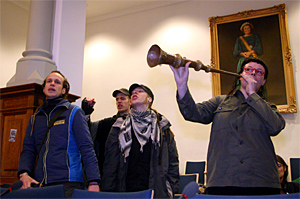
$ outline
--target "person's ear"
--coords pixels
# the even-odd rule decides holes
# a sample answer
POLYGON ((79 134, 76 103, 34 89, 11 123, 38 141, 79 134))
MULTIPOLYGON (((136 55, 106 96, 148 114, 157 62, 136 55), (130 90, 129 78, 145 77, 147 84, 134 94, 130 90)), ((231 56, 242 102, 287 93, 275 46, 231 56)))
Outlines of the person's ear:
POLYGON ((265 79, 262 84, 261 86, 265 86, 263 85, 265 84, 267 80, 265 79))
POLYGON ((283 166, 284 170, 284 173, 287 169, 286 166, 283 166))
POLYGON ((147 98, 148 103, 151 103, 152 102, 152 98, 150 97, 147 98))
POLYGON ((66 88, 63 88, 62 91, 63 96, 66 92, 66 88))

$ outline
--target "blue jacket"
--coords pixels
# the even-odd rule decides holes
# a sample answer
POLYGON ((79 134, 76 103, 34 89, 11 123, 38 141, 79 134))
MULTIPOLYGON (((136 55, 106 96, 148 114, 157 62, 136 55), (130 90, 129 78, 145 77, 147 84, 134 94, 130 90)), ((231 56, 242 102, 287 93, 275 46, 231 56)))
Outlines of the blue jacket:
POLYGON ((24 172, 28 172, 30 176, 39 182, 44 184, 63 182, 83 182, 82 161, 84 166, 87 180, 88 182, 93 181, 100 181, 98 165, 93 146, 93 143, 89 132, 87 123, 84 116, 84 112, 77 106, 71 105, 69 101, 65 99, 59 102, 56 106, 50 113, 50 117, 44 112, 44 105, 39 109, 36 115, 33 130, 30 136, 31 132, 33 117, 29 122, 23 142, 23 148, 19 163, 18 175, 24 172), (53 126, 51 127, 47 137, 39 155, 36 168, 34 168, 38 151, 42 143, 50 119, 60 108, 67 108, 56 120, 53 126))

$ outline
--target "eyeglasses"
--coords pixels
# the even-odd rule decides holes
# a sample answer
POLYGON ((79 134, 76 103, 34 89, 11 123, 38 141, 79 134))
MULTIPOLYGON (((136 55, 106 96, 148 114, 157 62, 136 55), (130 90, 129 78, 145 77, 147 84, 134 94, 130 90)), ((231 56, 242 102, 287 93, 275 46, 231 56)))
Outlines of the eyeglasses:
POLYGON ((262 76, 266 73, 262 71, 262 70, 254 68, 244 68, 244 71, 249 74, 251 74, 254 70, 255 72, 255 74, 259 76, 262 76))

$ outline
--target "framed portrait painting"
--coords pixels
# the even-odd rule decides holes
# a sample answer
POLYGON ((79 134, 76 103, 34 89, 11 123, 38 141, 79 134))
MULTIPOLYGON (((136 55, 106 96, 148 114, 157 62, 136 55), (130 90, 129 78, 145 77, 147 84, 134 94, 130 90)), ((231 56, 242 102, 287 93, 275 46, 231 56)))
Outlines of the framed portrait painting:
MULTIPOLYGON (((257 57, 265 62, 269 70, 269 75, 267 79, 266 90, 265 96, 268 101, 276 104, 281 113, 293 113, 297 112, 294 81, 293 69, 291 57, 291 51, 288 32, 287 19, 287 13, 285 4, 281 4, 273 7, 256 10, 249 10, 230 15, 211 17, 209 18, 211 41, 211 67, 232 72, 238 72, 241 62, 245 58, 240 55, 243 48, 255 50, 257 57), (251 32, 249 38, 243 37, 246 32, 243 25, 248 24, 251 32), (245 38, 243 42, 241 37, 245 38), (245 39, 247 40, 245 45, 245 39)), ((217 73, 212 73, 213 87, 213 95, 228 94, 231 90, 235 81, 236 77, 217 73)))

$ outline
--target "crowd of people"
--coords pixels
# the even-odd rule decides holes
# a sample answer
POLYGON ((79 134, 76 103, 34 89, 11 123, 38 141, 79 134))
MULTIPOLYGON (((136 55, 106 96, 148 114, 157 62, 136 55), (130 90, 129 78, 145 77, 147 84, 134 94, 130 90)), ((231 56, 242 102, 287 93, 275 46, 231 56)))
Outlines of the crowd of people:
MULTIPOLYGON (((154 100, 154 94, 148 86, 136 83, 132 84, 129 89, 123 88, 114 90, 112 95, 116 102, 117 112, 114 116, 97 121, 92 121, 90 116, 94 110, 96 100, 90 96, 83 99, 81 108, 70 103, 67 99, 70 86, 66 78, 58 71, 53 71, 46 78, 42 86, 45 97, 44 103, 37 108, 28 125, 20 158, 18 176, 23 183, 22 188, 29 188, 36 184, 40 186, 47 186, 63 184, 65 189, 66 197, 70 198, 74 189, 86 189, 90 191, 125 192, 131 192, 149 189, 154 190, 154 198, 172 198, 179 190, 179 158, 174 134, 171 129, 171 123, 167 118, 152 107, 154 100)), ((263 99, 263 94, 269 71, 267 66, 262 60, 255 58, 249 58, 244 60, 238 72, 240 76, 229 94, 216 96, 201 103, 195 103, 188 88, 189 68, 190 61, 183 67, 170 67, 173 72, 177 88, 177 100, 180 111, 185 120, 205 124, 212 123, 207 158, 207 180, 205 194, 220 195, 270 195, 284 193, 293 193, 299 191, 299 186, 287 182, 287 166, 282 158, 276 156, 271 137, 278 135, 285 126, 285 121, 274 104, 270 103, 263 99)))

